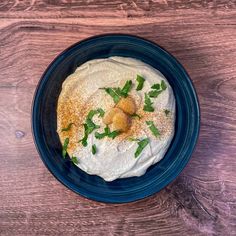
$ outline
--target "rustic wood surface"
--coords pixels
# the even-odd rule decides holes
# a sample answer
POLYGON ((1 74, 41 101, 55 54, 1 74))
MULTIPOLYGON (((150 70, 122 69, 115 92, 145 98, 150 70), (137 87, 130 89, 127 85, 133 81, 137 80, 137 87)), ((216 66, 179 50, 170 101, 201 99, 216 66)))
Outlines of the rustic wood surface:
POLYGON ((180 0, 176 1, 166 0, 89 0, 85 1, 65 0, 0 0, 0 172, 0 235, 107 235, 236 235, 236 2, 232 0, 180 0), (35 88, 44 70, 54 57, 64 49, 74 43, 89 36, 110 32, 132 33, 155 41, 176 56, 189 72, 198 93, 201 109, 201 130, 198 144, 190 162, 182 173, 173 183, 157 194, 144 200, 128 204, 116 205, 99 203, 85 199, 72 192, 59 183, 49 172, 41 161, 33 143, 31 131, 31 104, 35 88))

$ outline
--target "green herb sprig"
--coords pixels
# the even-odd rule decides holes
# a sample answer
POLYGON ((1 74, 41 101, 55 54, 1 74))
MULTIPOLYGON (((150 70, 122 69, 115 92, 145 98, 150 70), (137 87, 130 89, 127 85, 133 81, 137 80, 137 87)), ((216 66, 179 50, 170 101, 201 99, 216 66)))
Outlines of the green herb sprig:
POLYGON ((67 127, 62 129, 61 131, 64 132, 65 131, 69 131, 71 128, 73 124, 74 126, 74 123, 69 123, 67 127))
POLYGON ((149 138, 140 139, 138 138, 133 138, 131 137, 127 139, 130 141, 132 141, 137 142, 138 146, 135 152, 135 158, 137 158, 148 144, 149 144, 149 138))
POLYGON ((132 82, 133 81, 130 80, 126 81, 126 82, 123 88, 122 88, 120 93, 122 97, 127 97, 129 92, 130 92, 130 91, 132 87, 132 82))
POLYGON ((73 156, 72 155, 71 160, 76 166, 78 163, 79 163, 77 157, 73 156))
POLYGON ((84 135, 82 139, 78 141, 81 142, 84 147, 88 146, 87 145, 88 133, 88 125, 87 124, 83 124, 84 128, 84 135))
POLYGON ((108 137, 113 139, 119 135, 120 133, 120 131, 116 130, 111 132, 109 127, 107 125, 104 129, 104 132, 103 133, 95 132, 95 138, 98 139, 102 139, 107 136, 108 137))
POLYGON ((105 90, 113 99, 114 103, 118 103, 121 97, 127 97, 132 87, 132 81, 130 80, 128 80, 123 87, 124 88, 118 88, 120 87, 114 88, 111 87, 99 88, 105 90))
POLYGON ((136 118, 141 119, 142 117, 136 113, 133 114, 129 116, 133 117, 131 118, 136 118))
POLYGON ((69 138, 67 137, 64 141, 62 152, 63 159, 64 157, 65 159, 67 152, 67 150, 69 142, 69 138))
POLYGON ((154 90, 152 90, 147 94, 151 97, 154 98, 158 97, 159 93, 160 95, 165 89, 166 91, 167 86, 165 82, 164 81, 163 79, 161 82, 161 84, 155 84, 151 86, 153 87, 150 87, 154 90))
POLYGON ((97 148, 95 144, 93 144, 92 147, 92 154, 95 155, 97 151, 97 148))
POLYGON ((147 94, 148 93, 145 93, 145 97, 144 102, 145 103, 143 109, 145 111, 149 112, 153 112, 154 111, 154 107, 153 106, 152 107, 153 103, 147 94))
POLYGON ((104 89, 106 93, 108 93, 113 99, 114 103, 118 103, 120 99, 120 97, 115 90, 115 89, 107 87, 108 88, 101 88, 99 89, 104 89))
POLYGON ((167 115, 171 112, 169 110, 165 109, 164 111, 166 116, 169 116, 167 115))
POLYGON ((161 136, 160 135, 160 133, 156 126, 155 126, 153 121, 146 121, 146 123, 154 136, 157 137, 161 136))
POLYGON ((84 128, 84 137, 80 140, 78 141, 81 142, 84 147, 88 146, 87 145, 87 141, 89 133, 90 134, 96 129, 100 128, 100 126, 95 124, 92 119, 93 119, 94 116, 98 114, 100 116, 98 117, 103 117, 105 113, 103 109, 101 108, 97 108, 99 109, 89 111, 88 115, 87 115, 85 123, 83 124, 84 128))
POLYGON ((137 74, 136 80, 138 83, 137 87, 136 88, 137 91, 142 90, 142 89, 144 85, 145 80, 142 76, 138 75, 137 74))
POLYGON ((137 158, 148 144, 149 144, 149 140, 150 139, 147 138, 143 139, 137 142, 138 146, 138 147, 135 152, 135 158, 137 158))

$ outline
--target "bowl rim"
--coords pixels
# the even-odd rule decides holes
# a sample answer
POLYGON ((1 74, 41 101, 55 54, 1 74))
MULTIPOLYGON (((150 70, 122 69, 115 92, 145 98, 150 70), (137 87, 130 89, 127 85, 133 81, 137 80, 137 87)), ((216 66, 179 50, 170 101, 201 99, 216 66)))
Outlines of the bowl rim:
POLYGON ((162 190, 174 181, 180 174, 189 162, 196 147, 198 142, 200 132, 201 116, 200 105, 197 93, 194 85, 187 71, 183 65, 168 51, 157 43, 151 40, 133 34, 117 33, 106 33, 104 34, 98 34, 81 40, 64 49, 61 53, 57 54, 44 71, 38 82, 36 87, 34 93, 31 105, 31 132, 33 137, 33 141, 40 158, 43 162, 46 167, 53 176, 63 185, 75 193, 89 200, 111 204, 120 204, 132 202, 141 200, 149 197, 156 194, 162 190), (195 133, 192 147, 188 150, 189 152, 188 158, 185 160, 183 165, 178 169, 176 174, 167 180, 167 182, 157 191, 147 193, 141 196, 136 197, 135 199, 131 199, 116 201, 92 196, 88 196, 77 191, 73 188, 67 183, 61 179, 54 173, 46 161, 42 158, 42 154, 38 145, 36 134, 34 126, 35 106, 35 102, 37 98, 40 87, 43 81, 45 76, 53 64, 58 61, 61 56, 75 47, 80 44, 91 40, 100 38, 105 37, 115 37, 120 36, 127 37, 140 40, 149 43, 153 46, 158 48, 166 53, 179 67, 181 71, 188 80, 190 86, 192 90, 194 101, 195 99, 196 111, 197 115, 196 122, 196 127, 197 129, 195 133))

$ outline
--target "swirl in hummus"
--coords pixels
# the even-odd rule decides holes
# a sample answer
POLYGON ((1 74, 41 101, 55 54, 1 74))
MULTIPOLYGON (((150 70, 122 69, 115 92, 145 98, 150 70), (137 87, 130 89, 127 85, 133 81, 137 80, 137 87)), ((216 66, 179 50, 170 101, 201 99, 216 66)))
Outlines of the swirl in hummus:
POLYGON ((91 60, 78 67, 74 73, 67 77, 63 84, 61 93, 58 100, 57 113, 57 129, 64 151, 64 155, 67 152, 70 157, 79 168, 91 175, 97 175, 108 181, 112 181, 118 178, 123 178, 142 175, 146 172, 147 168, 161 160, 164 156, 170 144, 174 134, 175 110, 175 100, 172 89, 166 79, 159 71, 140 61, 132 58, 118 57, 109 57, 111 58, 91 60), (128 93, 123 97, 117 92, 115 97, 111 96, 108 92, 107 88, 123 88, 129 84, 128 93), (86 128, 85 123, 88 122, 88 115, 91 111, 95 111, 92 117, 92 122, 96 125, 93 131, 85 138, 86 128), (115 136, 105 134, 109 128, 108 134, 116 130, 115 136), (138 154, 137 152, 138 146, 143 146, 138 154), (149 106, 146 110, 145 105, 149 106))

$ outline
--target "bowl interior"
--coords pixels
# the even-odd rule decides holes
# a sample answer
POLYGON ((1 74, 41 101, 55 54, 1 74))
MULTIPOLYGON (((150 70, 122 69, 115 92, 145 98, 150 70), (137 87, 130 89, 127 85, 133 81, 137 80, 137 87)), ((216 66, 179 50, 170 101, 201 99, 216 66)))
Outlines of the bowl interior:
POLYGON ((88 198, 99 201, 108 202, 127 202, 137 200, 148 196, 160 190, 174 179, 181 171, 187 163, 191 155, 197 140, 199 129, 199 110, 198 103, 194 89, 190 80, 187 74, 181 65, 168 53, 157 45, 143 39, 127 35, 105 35, 91 38, 74 45, 66 50, 55 59, 49 66, 42 77, 36 90, 32 113, 32 127, 36 145, 42 159, 45 164, 55 177, 65 185, 74 191, 88 198), (63 159, 61 154, 62 150, 58 135, 56 131, 57 123, 56 112, 57 102, 61 89, 62 84, 68 75, 72 74, 78 66, 89 60, 97 58, 104 58, 114 56, 132 57, 140 60, 159 70, 166 77, 173 89, 176 101, 176 112, 175 134, 172 142, 164 158, 159 162, 149 168, 143 176, 116 180, 108 183, 98 176, 89 175, 73 165, 69 158, 63 159))

